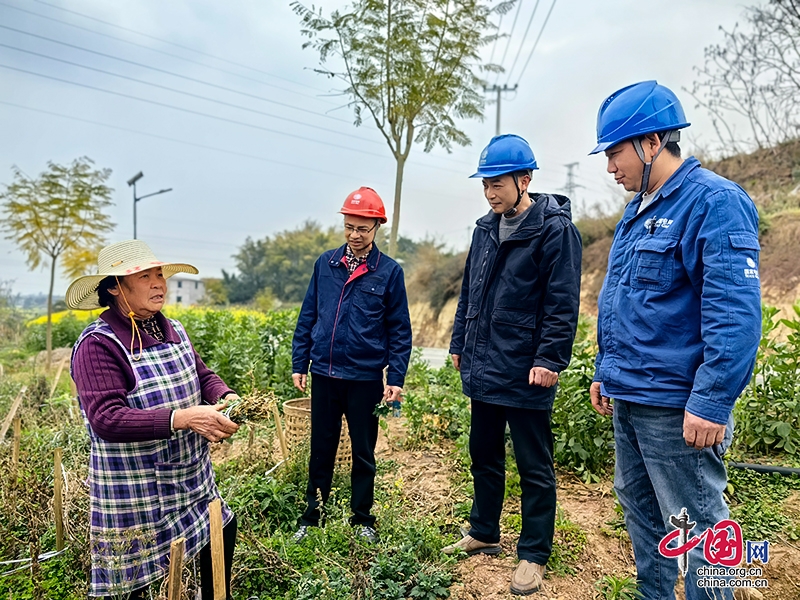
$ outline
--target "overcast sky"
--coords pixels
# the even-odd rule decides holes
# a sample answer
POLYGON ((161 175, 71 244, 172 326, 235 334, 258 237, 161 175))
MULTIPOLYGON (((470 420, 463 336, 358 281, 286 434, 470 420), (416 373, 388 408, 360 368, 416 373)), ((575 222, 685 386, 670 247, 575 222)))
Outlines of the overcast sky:
MULTIPOLYGON (((68 163, 78 156, 90 156, 99 167, 112 169, 114 241, 132 238, 132 193, 125 181, 141 170, 145 177, 137 184, 140 195, 170 187, 175 191, 139 202, 138 231, 161 259, 196 263, 203 276, 213 277, 234 267, 231 256, 248 236, 259 238, 313 219, 327 225, 338 223, 337 212, 348 192, 364 184, 375 188, 389 205, 393 196, 394 160, 374 128, 352 126, 352 114, 331 83, 312 71, 318 60, 313 50, 303 50, 298 18, 284 0, 125 0, 0 0, 0 184, 10 183, 12 164, 32 176, 44 171, 47 162, 68 163)), ((497 83, 519 83, 518 92, 503 98, 501 132, 520 134, 531 143, 540 167, 532 187, 538 191, 557 191, 566 184, 566 163, 578 162, 575 204, 580 210, 615 196, 602 158, 586 156, 594 145, 596 111, 604 98, 623 85, 654 78, 677 92, 692 123, 682 145, 707 145, 715 140, 708 117, 681 88, 692 86, 694 67, 702 64, 704 46, 721 41, 720 25, 728 28, 741 18, 744 3, 728 0, 558 0, 542 32, 552 0, 522 0, 512 36, 494 47, 494 61, 514 70, 501 76, 497 83), (522 69, 541 30, 541 39, 523 75, 522 69)), ((440 149, 428 154, 415 146, 406 172, 400 232, 415 239, 431 235, 455 248, 465 248, 471 226, 487 209, 479 181, 466 179, 474 171, 480 151, 494 134, 496 105, 488 104, 485 120, 462 123, 473 144, 450 155, 440 149)), ((0 281, 13 280, 13 291, 24 294, 47 291, 47 271, 30 272, 10 241, 0 239, 0 281)), ((501 32, 510 33, 516 8, 502 19, 501 32)), ((341 0, 320 0, 324 11, 345 5, 341 0)), ((68 282, 59 278, 55 293, 63 295, 68 282)))

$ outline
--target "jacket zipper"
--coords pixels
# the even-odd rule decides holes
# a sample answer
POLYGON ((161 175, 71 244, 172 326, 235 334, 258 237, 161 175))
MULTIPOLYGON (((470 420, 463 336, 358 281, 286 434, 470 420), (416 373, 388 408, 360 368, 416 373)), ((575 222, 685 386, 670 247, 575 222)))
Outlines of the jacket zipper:
POLYGON ((329 376, 332 376, 332 367, 333 361, 332 357, 335 338, 335 334, 338 323, 338 318, 345 290, 347 285, 366 273, 368 269, 365 262, 350 276, 343 286, 336 312, 329 353, 329 376))

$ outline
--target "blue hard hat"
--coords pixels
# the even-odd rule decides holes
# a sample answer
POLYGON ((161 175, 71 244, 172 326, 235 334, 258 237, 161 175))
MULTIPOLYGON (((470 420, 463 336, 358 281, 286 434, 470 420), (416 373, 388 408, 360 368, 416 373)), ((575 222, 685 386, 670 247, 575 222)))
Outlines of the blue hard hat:
POLYGON ((519 136, 510 134, 493 137, 481 154, 477 172, 469 177, 474 178, 489 178, 524 170, 537 170, 538 168, 533 152, 526 140, 519 136))
POLYGON ((590 154, 599 153, 625 140, 651 133, 681 129, 691 125, 687 121, 682 107, 678 99, 672 91, 653 80, 638 83, 622 88, 607 98, 602 104, 597 116, 597 145, 590 154))

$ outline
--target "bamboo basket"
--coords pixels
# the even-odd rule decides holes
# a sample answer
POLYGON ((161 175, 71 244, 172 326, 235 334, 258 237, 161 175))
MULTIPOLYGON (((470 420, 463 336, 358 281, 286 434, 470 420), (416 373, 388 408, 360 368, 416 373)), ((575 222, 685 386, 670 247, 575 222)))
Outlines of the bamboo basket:
MULTIPOLYGON (((308 439, 310 435, 311 398, 299 398, 283 402, 284 414, 284 424, 286 440, 290 452, 300 444, 308 439)), ((349 469, 352 463, 352 449, 346 417, 342 417, 342 426, 335 464, 338 469, 344 467, 349 469)))

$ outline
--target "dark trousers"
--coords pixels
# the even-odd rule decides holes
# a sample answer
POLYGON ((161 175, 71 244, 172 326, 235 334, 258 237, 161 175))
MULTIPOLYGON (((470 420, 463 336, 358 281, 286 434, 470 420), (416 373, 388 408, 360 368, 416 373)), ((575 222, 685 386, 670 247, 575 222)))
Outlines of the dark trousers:
POLYGON ((481 542, 497 544, 500 540, 500 519, 505 495, 505 429, 508 422, 521 482, 522 500, 522 529, 517 548, 518 558, 542 565, 546 564, 551 554, 556 512, 556 484, 553 460, 553 439, 550 423, 550 411, 507 407, 478 401, 472 401, 470 441, 471 471, 474 481, 474 498, 470 518, 471 527, 470 535, 481 542))
POLYGON ((352 525, 374 526, 375 518, 371 513, 374 497, 374 484, 376 469, 374 452, 377 440, 379 421, 374 412, 376 405, 381 401, 384 387, 381 380, 366 381, 342 380, 314 374, 311 397, 311 442, 309 466, 309 479, 306 498, 307 508, 300 521, 302 525, 317 526, 320 522, 320 509, 318 501, 318 491, 324 504, 329 498, 343 415, 347 420, 352 447, 351 495, 352 525))
MULTIPOLYGON (((223 535, 225 566, 226 592, 227 598, 232 598, 230 590, 232 564, 238 525, 235 515, 232 520, 223 529, 223 535)), ((210 542, 200 550, 199 556, 200 578, 202 598, 214 598, 213 577, 210 542)), ((145 600, 149 597, 147 593, 149 586, 145 586, 130 593, 126 600, 145 600)), ((104 600, 112 600, 107 595, 104 600)))

